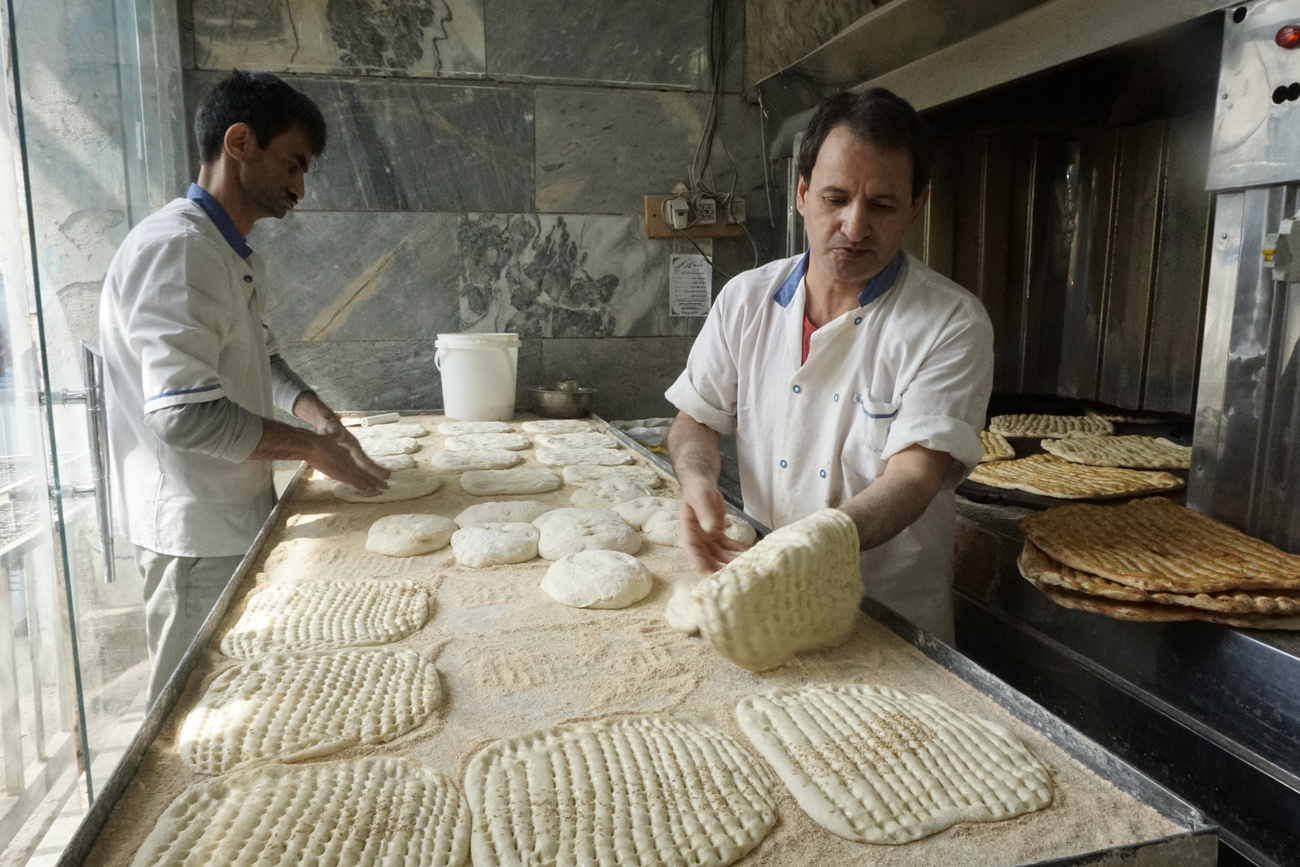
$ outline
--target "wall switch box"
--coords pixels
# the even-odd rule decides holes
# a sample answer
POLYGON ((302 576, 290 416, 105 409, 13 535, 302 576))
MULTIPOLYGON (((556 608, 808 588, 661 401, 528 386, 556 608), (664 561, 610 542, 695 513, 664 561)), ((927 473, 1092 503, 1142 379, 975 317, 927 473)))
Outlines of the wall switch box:
POLYGON ((703 197, 698 199, 695 206, 697 223, 705 225, 714 224, 717 220, 717 212, 716 201, 712 198, 703 197))
POLYGON ((733 224, 743 224, 746 220, 746 203, 745 199, 738 197, 733 197, 728 204, 727 215, 727 222, 733 224))
MULTIPOLYGON (((687 200, 680 195, 654 196, 646 195, 644 199, 644 213, 646 237, 652 239, 682 239, 683 235, 696 239, 711 238, 744 238, 744 230, 742 226, 718 218, 713 224, 690 223, 689 228, 675 229, 668 223, 669 209, 666 203, 679 200, 684 204, 688 204, 687 200)), ((686 221, 689 223, 689 207, 686 221)))
POLYGON ((667 221, 670 226, 677 229, 685 229, 689 222, 689 207, 687 202, 682 198, 674 198, 667 201, 665 209, 667 221))

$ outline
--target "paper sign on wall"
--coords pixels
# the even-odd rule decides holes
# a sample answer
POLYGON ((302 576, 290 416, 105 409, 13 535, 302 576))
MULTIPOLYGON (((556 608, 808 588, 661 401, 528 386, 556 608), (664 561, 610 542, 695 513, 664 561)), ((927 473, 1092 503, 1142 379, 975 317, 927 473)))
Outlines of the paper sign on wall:
POLYGON ((671 258, 669 294, 671 316, 680 317, 692 316, 696 317, 707 316, 711 299, 712 267, 710 262, 704 255, 694 254, 673 254, 671 258))

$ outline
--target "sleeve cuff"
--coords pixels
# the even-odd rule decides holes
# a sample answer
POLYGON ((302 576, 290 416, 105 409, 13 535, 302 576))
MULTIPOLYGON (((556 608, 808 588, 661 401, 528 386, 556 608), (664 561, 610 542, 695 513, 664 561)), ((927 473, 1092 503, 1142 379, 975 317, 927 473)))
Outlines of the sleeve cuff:
POLYGON ((983 453, 978 434, 966 421, 950 416, 913 416, 895 420, 891 426, 882 459, 886 459, 911 445, 919 445, 935 451, 946 452, 956 461, 963 465, 968 473, 978 465, 983 453))
POLYGON ((666 399, 683 412, 698 422, 707 426, 722 435, 727 435, 735 432, 737 426, 735 416, 718 409, 707 402, 698 392, 689 380, 687 371, 683 372, 665 394, 666 399))
POLYGON ((146 413, 156 410, 174 406, 212 401, 225 397, 224 387, 219 384, 212 384, 198 387, 165 390, 145 398, 143 408, 146 413))

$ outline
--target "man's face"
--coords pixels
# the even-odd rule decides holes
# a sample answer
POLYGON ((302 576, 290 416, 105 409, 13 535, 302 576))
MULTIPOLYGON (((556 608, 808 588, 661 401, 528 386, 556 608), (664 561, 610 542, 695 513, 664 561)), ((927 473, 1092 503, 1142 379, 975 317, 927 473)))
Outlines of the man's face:
POLYGON ((274 138, 264 150, 256 145, 255 137, 250 136, 251 145, 247 155, 240 165, 240 180, 248 199, 258 211, 258 216, 281 218, 301 200, 305 193, 304 177, 312 160, 311 140, 304 127, 296 123, 274 138))
POLYGON ((912 197, 912 158, 906 148, 882 148, 857 136, 841 124, 830 131, 823 142, 809 178, 800 177, 797 194, 797 208, 804 218, 810 248, 810 275, 815 283, 823 282, 811 273, 814 268, 830 279, 832 288, 857 293, 898 254, 904 235, 924 209, 928 196, 928 189, 912 197))

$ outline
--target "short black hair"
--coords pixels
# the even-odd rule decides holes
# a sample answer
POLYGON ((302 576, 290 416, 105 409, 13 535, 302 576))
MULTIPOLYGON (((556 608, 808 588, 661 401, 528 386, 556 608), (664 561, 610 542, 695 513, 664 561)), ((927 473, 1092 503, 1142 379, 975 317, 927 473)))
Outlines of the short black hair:
POLYGON ((297 122, 308 132, 314 156, 324 152, 326 141, 326 124, 320 109, 313 100, 271 73, 234 70, 231 75, 216 85, 200 105, 195 117, 195 134, 199 149, 200 162, 205 165, 217 159, 222 153, 224 136, 229 128, 237 123, 245 123, 253 130, 258 147, 266 148, 272 140, 297 122))
POLYGON ((860 93, 840 92, 824 100, 814 114, 804 132, 798 155, 798 174, 806 181, 810 181, 813 168, 822 145, 832 129, 843 124, 857 137, 881 147, 907 149, 912 157, 912 194, 915 199, 929 184, 934 158, 933 136, 927 124, 908 102, 887 89, 878 87, 860 93))

